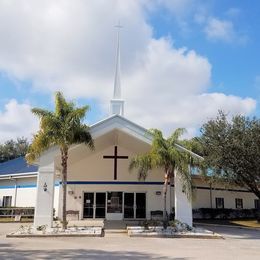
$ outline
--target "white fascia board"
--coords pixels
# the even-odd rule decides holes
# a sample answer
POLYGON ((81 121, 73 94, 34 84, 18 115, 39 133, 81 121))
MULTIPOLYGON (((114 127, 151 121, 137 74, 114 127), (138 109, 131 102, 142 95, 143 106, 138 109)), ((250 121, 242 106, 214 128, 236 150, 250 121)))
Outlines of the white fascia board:
POLYGON ((8 179, 13 178, 11 179, 20 178, 24 178, 33 177, 38 175, 38 172, 30 172, 32 173, 27 173, 11 174, 2 175, 1 174, 0 179, 8 179))
MULTIPOLYGON (((144 142, 150 145, 152 144, 152 137, 148 132, 148 130, 129 120, 119 115, 113 115, 111 116, 106 118, 90 126, 90 132, 93 139, 95 139, 113 130, 119 130, 144 142)), ((70 151, 75 149, 76 148, 82 144, 76 144, 72 146, 71 145, 70 151)), ((57 147, 52 147, 54 148, 50 148, 53 150, 57 149, 57 147)), ((45 152, 47 153, 51 151, 50 149, 45 152)))
POLYGON ((203 157, 199 155, 184 147, 176 143, 175 142, 175 146, 181 150, 189 153, 194 157, 195 157, 201 160, 205 160, 204 159, 203 157))
POLYGON ((92 136, 94 139, 107 133, 115 129, 122 131, 126 133, 135 137, 136 138, 141 140, 146 143, 151 144, 152 142, 152 136, 149 135, 148 130, 144 128, 119 115, 114 115, 110 117, 95 124, 90 127, 90 132, 92 136))

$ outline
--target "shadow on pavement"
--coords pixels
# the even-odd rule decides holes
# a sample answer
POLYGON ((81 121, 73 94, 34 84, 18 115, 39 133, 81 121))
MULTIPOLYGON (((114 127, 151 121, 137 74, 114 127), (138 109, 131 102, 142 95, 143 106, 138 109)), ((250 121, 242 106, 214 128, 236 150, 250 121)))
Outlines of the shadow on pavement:
POLYGON ((149 254, 130 251, 121 251, 113 252, 115 251, 95 250, 84 250, 80 249, 66 250, 46 250, 42 251, 38 250, 11 250, 8 248, 0 248, 0 259, 47 259, 96 259, 106 260, 113 259, 119 260, 130 259, 130 260, 137 259, 166 259, 184 260, 189 258, 168 258, 164 256, 158 256, 153 254, 149 254))
POLYGON ((198 225, 208 230, 212 231, 221 235, 225 238, 240 239, 260 239, 260 230, 258 229, 249 229, 237 227, 233 226, 235 227, 215 226, 208 226, 198 225))

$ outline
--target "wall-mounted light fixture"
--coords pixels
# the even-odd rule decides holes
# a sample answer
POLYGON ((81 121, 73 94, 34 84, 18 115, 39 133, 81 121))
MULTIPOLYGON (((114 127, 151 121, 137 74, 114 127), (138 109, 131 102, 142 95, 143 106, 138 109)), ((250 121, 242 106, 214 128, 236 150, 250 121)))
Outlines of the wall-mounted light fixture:
POLYGON ((70 190, 68 192, 69 195, 73 195, 74 193, 74 191, 70 190))
POLYGON ((45 193, 47 190, 47 183, 45 182, 43 186, 43 189, 45 193))
POLYGON ((157 195, 161 195, 161 191, 156 191, 155 194, 157 195))

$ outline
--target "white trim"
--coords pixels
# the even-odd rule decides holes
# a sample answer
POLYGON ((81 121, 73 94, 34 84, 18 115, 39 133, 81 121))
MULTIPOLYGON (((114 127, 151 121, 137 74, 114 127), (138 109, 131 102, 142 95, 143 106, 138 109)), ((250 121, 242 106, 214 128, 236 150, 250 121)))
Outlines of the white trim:
POLYGON ((193 156, 196 157, 201 160, 205 160, 204 159, 203 157, 199 155, 184 147, 176 143, 174 145, 181 150, 182 150, 189 153, 193 156))
POLYGON ((142 141, 150 145, 151 145, 152 141, 152 135, 149 134, 148 130, 138 125, 123 117, 119 115, 114 115, 110 117, 99 122, 95 124, 90 127, 90 132, 92 136, 94 139, 107 133, 115 129, 119 130, 133 136, 142 141))
POLYGON ((38 174, 38 172, 34 172, 30 173, 26 173, 12 174, 0 175, 0 179, 8 179, 23 178, 34 177, 35 175, 35 178, 38 174))
POLYGON ((90 126, 90 130, 95 127, 104 123, 111 120, 113 118, 118 118, 122 119, 122 120, 127 122, 143 131, 144 133, 145 131, 145 133, 149 131, 145 128, 133 122, 128 119, 125 118, 125 117, 118 115, 113 115, 111 116, 110 116, 97 122, 90 126))

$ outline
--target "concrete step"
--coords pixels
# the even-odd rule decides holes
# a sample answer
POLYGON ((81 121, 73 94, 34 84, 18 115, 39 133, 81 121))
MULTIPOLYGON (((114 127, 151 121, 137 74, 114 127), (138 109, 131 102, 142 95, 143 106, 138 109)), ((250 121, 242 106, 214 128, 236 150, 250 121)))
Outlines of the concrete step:
POLYGON ((127 230, 125 229, 105 229, 105 233, 108 234, 112 234, 110 233, 116 234, 120 234, 124 233, 127 234, 127 230))

